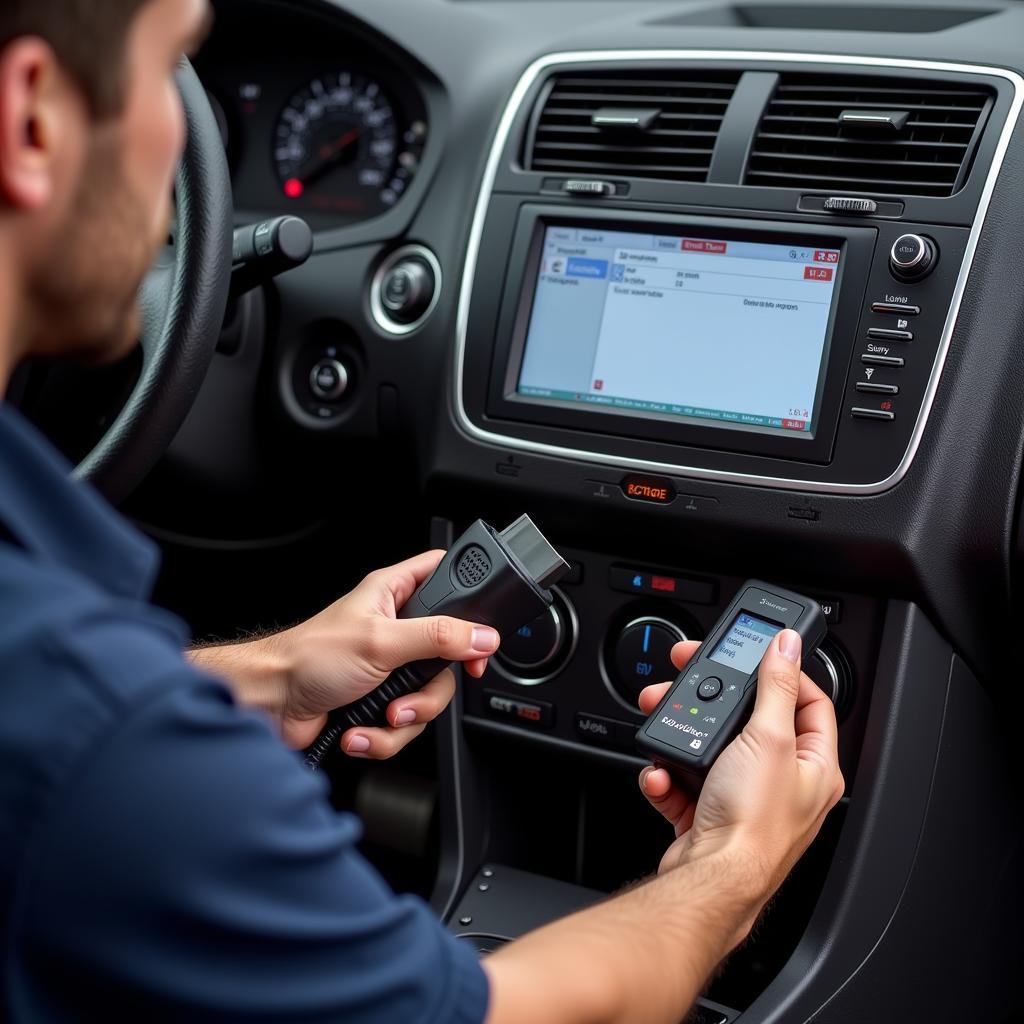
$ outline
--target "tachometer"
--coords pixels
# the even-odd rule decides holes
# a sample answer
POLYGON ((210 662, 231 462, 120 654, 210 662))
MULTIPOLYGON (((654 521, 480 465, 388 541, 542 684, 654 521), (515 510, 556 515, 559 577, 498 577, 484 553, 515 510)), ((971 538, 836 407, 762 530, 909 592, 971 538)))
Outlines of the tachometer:
POLYGON ((427 128, 421 121, 405 126, 382 85, 358 73, 345 71, 316 78, 289 100, 278 120, 274 138, 274 160, 282 193, 298 207, 358 220, 383 212, 398 201, 418 167, 427 128))

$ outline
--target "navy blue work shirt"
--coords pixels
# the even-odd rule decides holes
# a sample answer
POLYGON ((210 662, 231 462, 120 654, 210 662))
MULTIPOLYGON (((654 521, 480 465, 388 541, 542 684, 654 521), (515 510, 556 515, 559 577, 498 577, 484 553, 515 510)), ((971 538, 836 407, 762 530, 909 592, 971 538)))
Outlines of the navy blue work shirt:
POLYGON ((181 654, 187 636, 180 621, 146 603, 157 569, 157 552, 89 488, 68 479, 69 466, 13 409, 0 403, 0 535, 0 642, 0 909, 3 939, 0 1019, 16 1023, 81 1019, 364 1023, 483 1021, 488 999, 486 979, 473 950, 448 934, 420 900, 395 896, 357 851, 358 822, 330 808, 324 782, 304 769, 258 714, 237 708, 226 685, 191 668, 181 654))

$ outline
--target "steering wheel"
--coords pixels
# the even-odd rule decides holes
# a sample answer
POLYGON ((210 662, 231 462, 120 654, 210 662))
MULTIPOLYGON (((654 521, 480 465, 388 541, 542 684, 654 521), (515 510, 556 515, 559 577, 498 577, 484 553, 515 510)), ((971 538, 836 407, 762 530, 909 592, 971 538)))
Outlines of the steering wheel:
POLYGON ((75 470, 75 475, 91 482, 114 503, 124 498, 149 472, 172 441, 190 409, 212 359, 226 310, 232 262, 233 211, 230 178, 222 137, 202 85, 190 63, 184 58, 175 74, 186 118, 187 142, 175 180, 176 229, 172 244, 162 253, 144 281, 140 294, 142 366, 140 376, 124 407, 98 443, 75 470))

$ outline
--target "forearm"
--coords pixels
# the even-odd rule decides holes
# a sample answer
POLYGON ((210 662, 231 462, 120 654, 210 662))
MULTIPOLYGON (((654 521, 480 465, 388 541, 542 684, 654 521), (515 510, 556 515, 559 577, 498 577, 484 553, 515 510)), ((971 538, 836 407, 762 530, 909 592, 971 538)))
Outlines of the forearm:
POLYGON ((291 659, 282 634, 276 634, 238 643, 198 647, 187 652, 186 657, 198 668, 225 681, 230 686, 238 703, 265 711, 279 720, 284 710, 291 669, 291 659))
POLYGON ((719 962, 746 935, 764 900, 753 880, 755 871, 740 855, 725 852, 685 864, 626 893, 534 932, 491 956, 484 964, 492 984, 488 1024, 615 1024, 632 1020, 649 1024, 678 1024, 719 962))

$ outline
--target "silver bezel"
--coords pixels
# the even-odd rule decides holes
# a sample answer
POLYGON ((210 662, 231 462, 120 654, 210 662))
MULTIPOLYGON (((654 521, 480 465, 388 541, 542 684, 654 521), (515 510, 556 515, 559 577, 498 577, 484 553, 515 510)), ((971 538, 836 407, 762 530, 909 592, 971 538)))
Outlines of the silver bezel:
MULTIPOLYGON (((519 675, 516 671, 529 671, 523 667, 510 664, 503 664, 497 656, 492 657, 488 665, 499 675, 508 681, 521 686, 531 687, 546 683, 561 673, 567 666, 573 657, 577 648, 579 639, 579 620, 574 606, 560 587, 550 588, 566 611, 566 621, 562 624, 569 636, 569 644, 563 655, 557 658, 544 675, 537 677, 519 675)), ((556 605, 551 605, 557 616, 558 612, 556 605)))
POLYGON ((420 329, 436 309, 442 293, 443 277, 440 264, 434 253, 422 245, 410 244, 396 249, 383 260, 371 280, 369 295, 370 312, 377 328, 386 335, 396 337, 404 337, 420 329), (403 324, 391 318, 381 299, 383 282, 386 275, 397 263, 409 256, 415 256, 424 260, 430 267, 435 279, 434 293, 427 308, 421 316, 408 324, 403 324))
POLYGON ((517 83, 504 110, 491 147, 476 204, 460 288, 456 320, 453 389, 453 408, 456 425, 470 440, 486 445, 627 470, 814 493, 867 495, 883 493, 904 478, 917 452, 932 408, 991 197, 1024 100, 1024 78, 1008 69, 948 62, 797 53, 730 50, 598 50, 548 54, 530 65, 517 83), (646 61, 703 61, 740 62, 750 64, 778 63, 951 72, 1002 78, 1013 84, 1014 96, 986 178, 922 403, 908 446, 895 470, 883 480, 866 483, 829 482, 741 473, 632 458, 532 441, 483 429, 472 422, 466 411, 463 396, 465 357, 470 308, 485 219, 499 167, 512 127, 526 98, 540 75, 553 69, 594 62, 613 64, 646 61))

